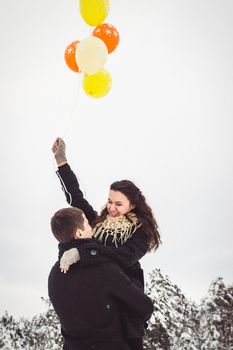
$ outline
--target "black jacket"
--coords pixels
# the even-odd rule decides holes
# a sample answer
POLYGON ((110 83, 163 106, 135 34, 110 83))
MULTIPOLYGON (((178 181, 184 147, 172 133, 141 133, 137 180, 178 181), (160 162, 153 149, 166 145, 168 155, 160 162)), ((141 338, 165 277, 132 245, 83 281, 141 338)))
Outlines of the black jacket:
MULTIPOLYGON (((59 262, 56 262, 51 270, 48 281, 48 286, 49 296, 60 321, 66 346, 71 344, 73 346, 84 343, 94 344, 101 342, 106 342, 119 343, 119 349, 127 350, 128 346, 123 341, 121 322, 119 314, 119 305, 142 320, 142 322, 148 319, 151 315, 153 311, 153 305, 150 299, 142 292, 140 288, 136 287, 119 266, 113 262, 107 261, 84 267, 78 263, 71 266, 70 271, 66 274, 60 273, 59 262)), ((73 241, 70 246, 80 248, 87 243, 91 243, 92 239, 73 241)))
MULTIPOLYGON (((122 268, 132 281, 144 290, 144 282, 143 271, 138 260, 142 258, 148 251, 148 238, 144 231, 139 227, 129 239, 120 247, 98 245, 95 241, 91 242, 84 247, 80 247, 79 251, 80 257, 80 265, 85 266, 91 265, 103 261, 109 257, 119 263, 122 268)), ((84 213, 91 225, 97 216, 97 212, 92 207, 84 197, 82 192, 80 189, 78 181, 75 175, 68 164, 66 164, 58 168, 57 174, 59 178, 68 203, 74 207, 80 208, 84 213)), ((124 328, 126 336, 129 338, 141 337, 144 333, 144 328, 142 322, 136 318, 129 317, 126 315, 124 316, 125 322, 124 328)), ((62 248, 60 253, 63 253, 62 248)))

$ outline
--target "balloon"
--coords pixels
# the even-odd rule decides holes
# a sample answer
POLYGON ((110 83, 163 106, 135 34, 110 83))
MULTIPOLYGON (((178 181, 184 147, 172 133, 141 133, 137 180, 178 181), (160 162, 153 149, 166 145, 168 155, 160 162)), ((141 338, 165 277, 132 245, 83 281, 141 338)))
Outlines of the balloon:
POLYGON ((78 65, 81 72, 88 74, 93 74, 97 73, 100 69, 102 69, 107 59, 108 53, 107 47, 101 39, 92 36, 84 39, 78 44, 76 52, 76 61, 78 65))
POLYGON ((104 68, 97 73, 93 75, 84 75, 82 84, 83 88, 87 95, 88 95, 94 98, 99 98, 104 96, 110 91, 112 84, 112 79, 110 73, 104 68))
POLYGON ((92 34, 93 35, 103 40, 107 47, 108 51, 108 53, 110 53, 115 50, 119 42, 119 34, 117 30, 113 25, 105 23, 102 23, 95 28, 92 34))
POLYGON ((67 65, 71 70, 75 72, 79 72, 79 68, 77 64, 75 54, 77 46, 77 45, 79 42, 80 41, 75 41, 73 42, 67 46, 67 47, 64 54, 65 60, 67 65))
POLYGON ((110 5, 109 0, 80 0, 80 12, 82 17, 87 24, 91 26, 95 26, 102 23, 104 21, 108 14, 110 5))

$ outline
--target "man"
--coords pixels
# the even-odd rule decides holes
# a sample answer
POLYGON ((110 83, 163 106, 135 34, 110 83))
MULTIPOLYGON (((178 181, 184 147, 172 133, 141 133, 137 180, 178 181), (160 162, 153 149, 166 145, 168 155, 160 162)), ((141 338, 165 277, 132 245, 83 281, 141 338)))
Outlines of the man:
MULTIPOLYGON (((68 273, 66 274, 61 273, 59 261, 57 261, 51 270, 49 277, 48 284, 49 296, 60 321, 62 334, 64 338, 64 350, 129 350, 128 346, 123 337, 123 331, 120 318, 119 307, 124 308, 128 312, 136 315, 145 321, 150 317, 153 311, 153 305, 150 299, 137 287, 136 287, 116 263, 106 258, 106 260, 101 259, 99 263, 92 265, 82 267, 79 263, 72 265, 68 273)), ((59 247, 61 251, 72 248, 77 248, 84 245, 91 246, 93 241, 92 236, 92 230, 85 216, 81 210, 77 208, 64 208, 55 213, 51 220, 51 228, 54 235, 60 243, 59 247)), ((90 252, 95 256, 96 250, 94 249, 90 252)))

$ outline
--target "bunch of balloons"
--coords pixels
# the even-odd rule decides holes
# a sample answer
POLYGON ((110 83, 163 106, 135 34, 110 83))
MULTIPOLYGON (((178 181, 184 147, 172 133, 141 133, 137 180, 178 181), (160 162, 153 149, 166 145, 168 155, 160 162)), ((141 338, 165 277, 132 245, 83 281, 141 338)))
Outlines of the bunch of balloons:
POLYGON ((104 68, 108 55, 114 51, 118 45, 119 41, 119 34, 116 28, 112 25, 107 23, 103 23, 109 12, 109 6, 110 8, 109 0, 80 0, 80 12, 82 17, 87 24, 94 27, 91 36, 87 37, 80 41, 74 41, 68 45, 65 51, 65 61, 69 68, 75 72, 79 73, 83 73, 83 78, 82 85, 85 92, 90 96, 94 98, 104 97, 110 91, 112 84, 112 79, 110 73, 104 68))

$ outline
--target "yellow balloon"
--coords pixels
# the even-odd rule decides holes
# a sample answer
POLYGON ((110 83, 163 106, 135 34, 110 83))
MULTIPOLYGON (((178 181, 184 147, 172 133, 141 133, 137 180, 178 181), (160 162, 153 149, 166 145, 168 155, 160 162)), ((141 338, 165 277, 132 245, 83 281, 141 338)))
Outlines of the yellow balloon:
POLYGON ((81 72, 88 74, 94 74, 96 73, 103 68, 108 56, 108 50, 104 42, 100 39, 96 37, 92 36, 82 40, 77 46, 76 53, 76 61, 79 68, 81 72))
POLYGON ((87 24, 91 26, 96 26, 104 21, 108 14, 110 5, 109 0, 80 0, 80 12, 82 17, 87 24))
POLYGON ((93 75, 84 75, 82 84, 83 88, 87 95, 94 98, 99 98, 104 96, 110 91, 112 84, 112 79, 110 73, 104 68, 97 73, 93 75))

